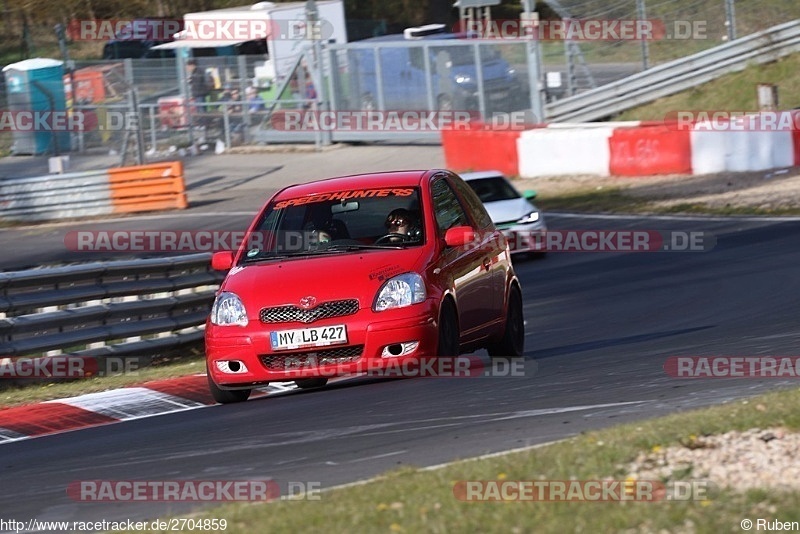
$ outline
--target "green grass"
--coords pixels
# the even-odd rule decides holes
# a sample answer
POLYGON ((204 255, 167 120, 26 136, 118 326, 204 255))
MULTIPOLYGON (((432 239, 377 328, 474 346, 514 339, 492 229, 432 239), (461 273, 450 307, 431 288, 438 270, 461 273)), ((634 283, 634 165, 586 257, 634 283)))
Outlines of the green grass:
POLYGON ((543 503, 531 502, 461 502, 453 496, 455 482, 473 480, 596 480, 606 478, 624 480, 628 472, 626 467, 639 453, 692 442, 691 436, 703 436, 735 430, 779 426, 794 430, 800 429, 800 390, 773 393, 729 404, 591 432, 553 445, 489 459, 462 462, 434 471, 406 468, 388 473, 383 479, 363 485, 322 493, 319 500, 290 500, 261 505, 232 504, 200 513, 196 517, 223 518, 228 521, 227 533, 276 532, 323 529, 328 532, 390 533, 395 532, 595 532, 740 532, 739 523, 743 518, 764 518, 792 521, 800 520, 800 492, 754 491, 743 493, 712 486, 707 499, 683 502, 627 503, 603 502, 543 503))
POLYGON ((683 92, 659 99, 651 103, 628 110, 619 115, 618 120, 661 120, 679 110, 696 111, 758 111, 757 85, 763 83, 774 84, 778 86, 780 110, 800 107, 800 93, 797 89, 800 85, 800 54, 794 54, 777 61, 759 65, 751 65, 745 70, 724 76, 718 79, 683 92))

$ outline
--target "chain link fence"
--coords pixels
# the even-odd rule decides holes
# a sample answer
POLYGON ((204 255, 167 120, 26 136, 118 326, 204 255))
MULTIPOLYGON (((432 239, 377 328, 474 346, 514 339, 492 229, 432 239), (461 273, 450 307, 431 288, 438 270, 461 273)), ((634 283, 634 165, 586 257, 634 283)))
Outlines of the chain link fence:
POLYGON ((552 12, 549 16, 561 20, 567 19, 585 23, 589 21, 653 21, 656 29, 653 38, 648 40, 626 39, 577 39, 573 41, 542 40, 540 52, 543 72, 560 75, 565 93, 572 94, 581 90, 609 83, 656 65, 686 56, 800 17, 800 4, 794 0, 745 1, 739 0, 544 0, 552 12))
MULTIPOLYGON (((343 138, 340 132, 286 131, 286 112, 301 112, 301 122, 325 112, 389 112, 397 110, 440 112, 463 111, 473 118, 536 109, 531 93, 532 78, 539 75, 549 102, 626 77, 658 64, 694 53, 788 20, 800 18, 800 3, 795 0, 748 2, 729 0, 546 0, 550 12, 543 12, 541 24, 547 24, 546 17, 580 21, 656 21, 663 32, 654 40, 616 39, 539 39, 534 46, 521 40, 399 40, 390 36, 346 44, 324 46, 322 68, 317 68, 314 54, 309 49, 298 59, 288 76, 270 81, 264 56, 217 56, 196 58, 198 70, 203 73, 209 91, 204 95, 193 95, 185 58, 73 61, 66 80, 68 108, 83 115, 84 129, 72 135, 73 150, 100 150, 119 154, 122 164, 149 156, 184 151, 225 149, 246 144, 301 141, 321 143, 343 138)), ((375 140, 369 131, 354 131, 346 140, 375 140)), ((5 79, 0 76, 0 100, 5 110, 5 79)), ((0 143, 12 133, 0 131, 0 143)))

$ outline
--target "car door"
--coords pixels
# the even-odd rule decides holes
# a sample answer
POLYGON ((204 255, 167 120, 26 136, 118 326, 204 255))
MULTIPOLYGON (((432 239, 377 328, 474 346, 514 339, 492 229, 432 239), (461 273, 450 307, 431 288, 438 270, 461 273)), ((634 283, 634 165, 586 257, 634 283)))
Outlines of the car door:
MULTIPOLYGON (((440 262, 442 272, 446 274, 454 289, 458 311, 462 342, 468 342, 485 323, 487 311, 492 306, 486 301, 491 291, 491 276, 484 264, 485 253, 479 247, 465 246, 444 248, 440 262)), ((447 230, 459 226, 473 226, 468 215, 445 175, 434 178, 431 191, 438 236, 443 239, 447 230)))
POLYGON ((485 300, 487 304, 485 323, 502 319, 505 301, 505 290, 510 260, 506 250, 506 242, 502 232, 497 230, 488 212, 478 196, 470 186, 459 177, 451 176, 451 182, 455 190, 460 197, 465 208, 479 237, 478 249, 483 253, 482 260, 484 266, 491 276, 490 281, 490 291, 485 300))

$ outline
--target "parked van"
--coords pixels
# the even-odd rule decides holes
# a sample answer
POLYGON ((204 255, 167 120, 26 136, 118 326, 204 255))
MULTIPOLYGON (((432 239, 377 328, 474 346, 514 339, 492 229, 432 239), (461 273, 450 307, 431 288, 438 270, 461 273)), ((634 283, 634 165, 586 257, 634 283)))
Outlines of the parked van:
MULTIPOLYGON (((380 47, 378 54, 381 69, 376 69, 374 49, 358 49, 351 52, 351 98, 358 98, 360 109, 372 110, 379 108, 378 75, 380 71, 384 110, 408 109, 421 110, 429 108, 425 47, 406 45, 413 42, 440 43, 441 45, 427 47, 433 102, 436 110, 480 110, 478 76, 473 46, 452 46, 453 43, 471 40, 467 34, 445 33, 445 25, 431 25, 407 29, 403 34, 383 36, 364 40, 359 43, 373 43, 380 47)), ((515 69, 501 56, 496 47, 481 43, 480 51, 486 111, 514 111, 525 102, 524 87, 515 69)))

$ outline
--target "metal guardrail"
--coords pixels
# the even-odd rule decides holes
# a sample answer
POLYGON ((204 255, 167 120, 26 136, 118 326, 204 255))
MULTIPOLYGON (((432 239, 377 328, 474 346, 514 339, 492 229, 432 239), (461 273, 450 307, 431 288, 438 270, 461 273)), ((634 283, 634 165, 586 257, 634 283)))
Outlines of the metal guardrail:
POLYGON ((3 179, 0 183, 0 219, 24 221, 47 220, 173 209, 185 209, 188 204, 186 196, 182 162, 174 161, 147 165, 41 176, 3 179))
POLYGON ((546 118, 552 122, 580 122, 598 120, 653 100, 688 89, 726 74, 744 69, 751 62, 762 63, 775 60, 800 50, 800 20, 795 20, 699 53, 652 68, 619 81, 551 103, 546 106, 546 118))
POLYGON ((223 274, 210 270, 210 253, 163 258, 105 262, 0 274, 0 358, 45 358, 61 355, 100 360, 106 357, 129 357, 155 353, 203 339, 203 327, 223 274))

